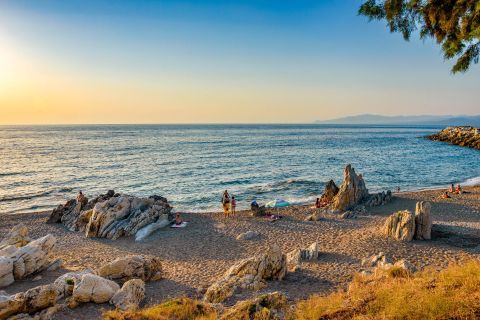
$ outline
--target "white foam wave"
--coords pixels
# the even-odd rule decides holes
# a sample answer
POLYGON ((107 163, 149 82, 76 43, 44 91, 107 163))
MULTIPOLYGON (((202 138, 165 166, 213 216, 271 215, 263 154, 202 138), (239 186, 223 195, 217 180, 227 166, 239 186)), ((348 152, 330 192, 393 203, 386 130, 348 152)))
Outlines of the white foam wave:
POLYGON ((462 185, 467 186, 479 186, 480 184, 480 177, 475 177, 468 179, 462 183, 462 185))

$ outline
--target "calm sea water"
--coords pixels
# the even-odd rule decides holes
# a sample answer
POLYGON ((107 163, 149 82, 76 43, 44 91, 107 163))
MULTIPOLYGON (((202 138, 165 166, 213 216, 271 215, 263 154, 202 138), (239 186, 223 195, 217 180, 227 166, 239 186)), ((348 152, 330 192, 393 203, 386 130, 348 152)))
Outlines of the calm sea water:
POLYGON ((363 173, 370 191, 400 188, 406 190, 445 186, 453 182, 480 182, 480 151, 425 140, 424 136, 440 129, 431 127, 340 127, 313 125, 166 125, 133 126, 32 126, 0 127, 0 213, 26 212, 50 209, 72 197, 81 189, 90 197, 114 188, 118 192, 146 196, 154 194, 166 196, 178 211, 206 211, 219 209, 222 191, 227 189, 238 199, 240 207, 246 207, 253 198, 262 202, 280 197, 298 203, 311 200, 320 193, 326 181, 333 178, 337 183, 341 182, 344 164, 351 163, 358 173, 363 173))

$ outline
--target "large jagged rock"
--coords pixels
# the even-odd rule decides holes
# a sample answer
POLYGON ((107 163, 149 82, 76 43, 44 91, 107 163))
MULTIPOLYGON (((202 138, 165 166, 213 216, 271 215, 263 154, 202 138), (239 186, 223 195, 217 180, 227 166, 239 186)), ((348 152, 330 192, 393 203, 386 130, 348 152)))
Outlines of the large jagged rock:
POLYGON ((414 238, 418 240, 430 240, 431 238, 432 220, 430 212, 431 210, 431 206, 429 202, 420 201, 416 203, 415 219, 415 233, 414 238))
POLYGON ((120 282, 122 283, 134 278, 138 278, 144 281, 155 281, 162 278, 162 268, 160 260, 156 257, 137 255, 135 256, 131 256, 119 258, 103 266, 97 270, 97 274, 102 277, 120 282))
POLYGON ((41 271, 51 265, 52 251, 56 243, 56 238, 50 234, 35 240, 22 247, 18 248, 11 246, 7 247, 2 250, 4 256, 0 257, 0 287, 9 286, 12 282, 12 275, 15 281, 34 274, 41 271))
POLYGON ((88 302, 103 303, 108 302, 120 288, 118 284, 113 281, 109 280, 93 274, 84 274, 78 283, 75 283, 72 294, 72 300, 77 303, 84 303, 88 302))
POLYGON ((87 237, 103 237, 112 239, 116 239, 122 236, 133 236, 141 229, 149 224, 157 222, 160 217, 169 216, 171 213, 171 208, 165 198, 141 198, 125 195, 111 198, 105 202, 97 203, 94 208, 89 221, 86 227, 85 233, 87 237))
POLYGON ((50 307, 54 305, 58 300, 59 296, 55 286, 51 285, 43 285, 31 289, 14 295, 0 295, 0 320, 6 319, 13 315, 25 313, 27 314, 31 314, 50 307))
POLYGON ((21 224, 14 226, 0 242, 0 254, 2 250, 8 246, 22 247, 29 243, 31 240, 28 234, 29 234, 28 229, 24 224, 21 224))
POLYGON ((473 148, 480 150, 480 128, 476 128, 469 126, 463 126, 459 127, 448 127, 444 129, 440 132, 426 137, 431 140, 438 141, 448 142, 452 144, 473 148))
POLYGON ((114 305, 119 309, 124 310, 133 310, 138 308, 138 307, 145 297, 145 282, 139 279, 133 279, 124 283, 121 289, 115 293, 115 295, 111 298, 110 303, 114 305))
POLYGON ((337 211, 344 211, 360 203, 364 200, 368 198, 369 194, 364 182, 362 175, 357 175, 350 164, 345 167, 344 172, 344 179, 342 184, 338 192, 334 198, 331 207, 332 210, 337 211))
POLYGON ((338 188, 333 180, 330 180, 325 186, 324 192, 322 195, 322 197, 326 198, 329 204, 330 203, 333 201, 334 197, 338 194, 339 190, 339 188, 338 188))
POLYGON ((412 212, 406 210, 402 211, 399 211, 395 213, 388 217, 385 223, 384 228, 384 233, 388 236, 394 239, 404 241, 409 241, 413 240, 414 235, 415 231, 415 218, 412 212))
POLYGON ((260 290, 266 286, 265 280, 281 280, 285 277, 287 270, 287 264, 286 255, 283 254, 278 246, 274 245, 264 254, 242 260, 233 265, 220 279, 207 289, 204 297, 204 301, 217 303, 222 302, 233 294, 237 288, 256 290, 260 290))

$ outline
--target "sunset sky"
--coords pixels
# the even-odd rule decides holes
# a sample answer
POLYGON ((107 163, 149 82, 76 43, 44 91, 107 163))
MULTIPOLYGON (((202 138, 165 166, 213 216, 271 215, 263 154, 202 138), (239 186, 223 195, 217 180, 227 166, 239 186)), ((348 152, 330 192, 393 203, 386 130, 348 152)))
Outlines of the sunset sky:
POLYGON ((360 113, 399 114, 479 114, 478 91, 480 87, 479 66, 475 65, 467 74, 451 75, 451 62, 445 62, 439 49, 431 40, 406 42, 397 34, 390 34, 382 22, 369 22, 356 14, 361 1, 328 0, 304 1, 206 1, 46 0, 1 0, 0 5, 0 124, 137 123, 302 123, 360 113))

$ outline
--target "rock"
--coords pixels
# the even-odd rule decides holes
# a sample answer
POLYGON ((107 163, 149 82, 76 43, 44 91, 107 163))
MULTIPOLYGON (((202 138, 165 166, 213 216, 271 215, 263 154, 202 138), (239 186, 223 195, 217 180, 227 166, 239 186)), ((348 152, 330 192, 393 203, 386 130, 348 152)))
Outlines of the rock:
POLYGON ((106 201, 97 203, 94 208, 89 221, 85 228, 85 235, 88 237, 103 237, 112 239, 116 239, 122 236, 133 236, 142 228, 161 219, 165 219, 164 214, 167 220, 172 220, 170 205, 161 198, 141 198, 125 195, 120 196, 111 198, 106 201))
POLYGON ((301 249, 295 249, 288 253, 287 254, 286 256, 288 271, 295 272, 298 268, 301 262, 302 256, 302 254, 301 249))
POLYGON ((390 264, 392 264, 392 261, 382 252, 365 259, 363 259, 361 263, 362 267, 373 268, 377 267, 378 266, 382 266, 390 264))
POLYGON ((393 214, 389 217, 387 219, 384 226, 384 233, 388 236, 394 239, 404 241, 411 241, 413 238, 415 230, 415 218, 413 214, 407 210, 399 211, 393 214))
POLYGON ((368 197, 368 191, 366 188, 362 175, 357 175, 350 164, 345 167, 344 174, 344 179, 342 184, 338 192, 334 198, 331 207, 332 210, 345 211, 352 207, 361 202, 368 197))
POLYGON ((103 303, 108 302, 120 288, 118 284, 113 281, 109 280, 93 274, 84 274, 78 283, 75 283, 72 294, 72 300, 78 303, 84 303, 88 302, 103 303))
POLYGON ((6 287, 10 285, 15 281, 13 273, 13 264, 14 260, 10 258, 2 256, 0 256, 0 288, 6 287))
POLYGON ((217 303, 222 302, 233 294, 237 288, 256 290, 260 290, 266 286, 265 280, 281 280, 285 277, 287 270, 287 264, 286 257, 277 245, 274 245, 264 254, 242 260, 236 263, 217 281, 211 286, 207 290, 204 297, 204 301, 217 303))
POLYGON ((319 243, 315 242, 309 247, 305 249, 301 250, 301 258, 304 260, 314 260, 318 259, 319 253, 318 248, 318 244, 319 243))
POLYGON ((57 259, 51 263, 47 268, 46 270, 49 271, 55 271, 59 269, 63 266, 64 262, 62 259, 57 259))
POLYGON ((142 241, 146 238, 151 234, 157 230, 165 227, 169 225, 171 223, 168 219, 168 215, 163 215, 159 217, 157 221, 146 226, 140 229, 135 235, 135 241, 142 241))
POLYGON ((102 277, 113 280, 118 281, 122 283, 134 278, 138 278, 144 281, 155 281, 162 278, 162 268, 160 260, 155 257, 138 255, 136 256, 131 256, 119 258, 103 266, 97 270, 97 274, 102 277))
POLYGON ((251 240, 259 238, 260 234, 256 232, 252 231, 248 231, 246 232, 241 234, 236 237, 237 240, 251 240))
POLYGON ((145 297, 145 284, 142 280, 138 279, 133 279, 124 283, 121 289, 115 293, 113 297, 111 298, 110 303, 114 305, 118 308, 122 310, 132 310, 137 309, 140 304, 145 297))
POLYGON ((42 276, 40 275, 35 276, 32 280, 33 281, 38 281, 42 279, 42 276))
POLYGON ((429 202, 420 201, 416 203, 415 219, 415 233, 414 238, 418 240, 430 240, 431 238, 432 220, 430 212, 431 210, 431 206, 429 202))
POLYGON ((307 216, 304 220, 305 221, 319 221, 323 218, 317 213, 313 213, 315 214, 311 214, 307 216))
POLYGON ((356 212, 352 211, 349 211, 351 210, 345 212, 339 217, 342 219, 351 219, 356 218, 356 212))
POLYGON ((390 190, 386 191, 388 192, 383 192, 375 194, 370 194, 366 200, 365 201, 365 206, 370 207, 374 207, 384 205, 390 202, 392 198, 392 194, 390 190))
POLYGON ((236 303, 233 307, 228 309, 220 318, 220 320, 239 319, 286 319, 287 298, 283 293, 277 292, 261 295, 252 299, 236 303))
POLYGON ((456 127, 448 127, 444 129, 440 132, 426 137, 431 140, 438 141, 448 142, 452 144, 473 148, 480 150, 480 128, 476 128, 469 126, 460 126, 456 127))
POLYGON ((339 188, 338 188, 333 180, 330 180, 325 186, 324 192, 322 195, 322 197, 326 198, 329 204, 330 203, 333 201, 334 197, 338 194, 339 190, 339 188))
POLYGON ((23 292, 13 295, 6 295, 0 296, 0 319, 5 319, 11 316, 24 313, 28 314, 32 314, 36 312, 53 306, 59 299, 58 293, 53 285, 45 285, 43 286, 39 286, 23 292))
POLYGON ((410 273, 412 273, 416 272, 416 268, 413 264, 408 261, 404 259, 397 261, 393 266, 400 267, 406 270, 410 273))
POLYGON ((24 246, 30 242, 31 240, 29 236, 28 235, 28 229, 24 224, 21 224, 14 226, 9 232, 2 240, 0 243, 0 251, 7 247, 8 246, 20 247, 24 246))
POLYGON ((60 205, 52 211, 48 220, 47 219, 47 223, 59 223, 62 221, 62 217, 65 215, 71 214, 69 213, 74 210, 77 204, 75 199, 74 199, 67 201, 64 205, 60 205))
POLYGON ((80 272, 70 272, 62 275, 55 280, 53 284, 58 293, 60 297, 67 297, 72 295, 75 284, 79 283, 84 275, 89 274, 93 274, 93 271, 87 269, 80 272))

